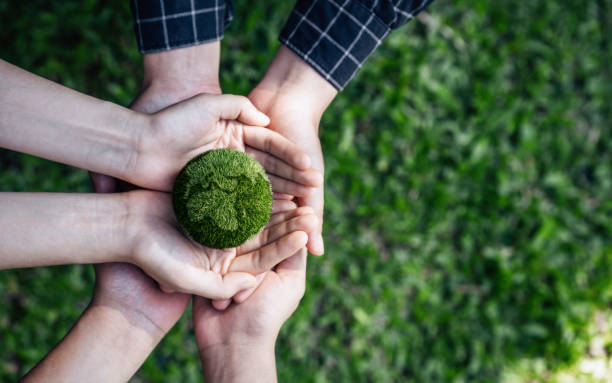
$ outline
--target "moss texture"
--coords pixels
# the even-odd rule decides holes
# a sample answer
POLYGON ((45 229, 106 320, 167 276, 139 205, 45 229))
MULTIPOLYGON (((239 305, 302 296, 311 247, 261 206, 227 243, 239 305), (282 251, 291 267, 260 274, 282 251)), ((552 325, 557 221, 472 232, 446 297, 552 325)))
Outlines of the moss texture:
POLYGON ((236 247, 256 235, 265 225, 270 217, 272 206, 272 194, 270 182, 262 166, 255 160, 244 153, 231 149, 218 149, 206 152, 194 158, 184 167, 176 178, 173 190, 173 205, 175 214, 179 223, 192 238, 203 245, 214 248, 225 248, 236 247))

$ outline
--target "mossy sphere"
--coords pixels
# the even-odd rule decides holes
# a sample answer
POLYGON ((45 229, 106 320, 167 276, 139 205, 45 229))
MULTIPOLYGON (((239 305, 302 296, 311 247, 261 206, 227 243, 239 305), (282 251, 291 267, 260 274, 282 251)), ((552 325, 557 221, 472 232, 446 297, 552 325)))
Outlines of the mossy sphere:
POLYGON ((272 207, 272 196, 271 185, 262 166, 246 154, 232 149, 219 149, 206 152, 192 159, 181 171, 175 181, 173 191, 173 207, 178 222, 191 238, 207 247, 218 248, 229 248, 238 246, 256 235, 268 222, 272 207))

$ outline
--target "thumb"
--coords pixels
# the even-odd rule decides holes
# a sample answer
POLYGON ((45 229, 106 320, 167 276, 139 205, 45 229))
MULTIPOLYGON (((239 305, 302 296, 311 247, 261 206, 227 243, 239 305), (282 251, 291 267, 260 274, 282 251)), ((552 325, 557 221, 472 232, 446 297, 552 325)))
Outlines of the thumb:
POLYGON ((308 206, 312 207, 318 219, 317 228, 308 234, 308 242, 306 246, 311 253, 318 256, 324 254, 324 244, 322 235, 323 225, 323 189, 321 187, 316 189, 315 193, 307 197, 301 197, 297 199, 298 203, 298 206, 308 206))
POLYGON ((237 120, 247 125, 262 126, 266 126, 270 123, 270 119, 253 105, 249 99, 243 96, 233 95, 212 95, 209 94, 200 96, 212 113, 219 117, 217 118, 228 120, 237 120))
POLYGON ((195 294, 208 298, 216 300, 222 300, 229 299, 241 290, 249 289, 255 286, 257 282, 255 277, 249 273, 239 272, 231 272, 220 278, 217 278, 215 283, 208 285, 200 291, 194 291, 195 294))

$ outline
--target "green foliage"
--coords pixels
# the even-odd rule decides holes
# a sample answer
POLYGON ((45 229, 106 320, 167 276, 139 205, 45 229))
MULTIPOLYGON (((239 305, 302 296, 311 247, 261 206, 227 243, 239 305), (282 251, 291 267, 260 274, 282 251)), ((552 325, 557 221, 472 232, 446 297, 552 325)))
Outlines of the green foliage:
MULTIPOLYGON (((539 381, 549 381, 546 372, 567 365, 586 353, 593 310, 610 306, 612 295, 612 107, 612 4, 608 1, 436 0, 425 15, 392 34, 325 114, 320 129, 326 164, 325 257, 309 258, 307 293, 296 313, 286 324, 277 343, 278 371, 281 382, 497 382, 505 369, 532 359, 540 360, 539 381)), ((137 93, 140 66, 127 1, 45 1, 11 2, 0 0, 2 58, 87 93, 127 105, 137 93)), ((66 333, 86 303, 94 280, 90 269, 81 266, 0 272, 0 381, 13 381, 26 372, 66 333)), ((224 91, 246 94, 262 76, 278 44, 276 37, 293 4, 284 0, 236 3, 236 17, 223 42, 221 75, 224 91)), ((0 189, 7 191, 90 191, 86 173, 29 157, 1 151, 0 189)), ((197 382, 199 363, 189 315, 185 316, 149 358, 135 380, 197 382)))
POLYGON ((229 248, 238 246, 254 236, 265 226, 270 216, 272 207, 272 194, 270 182, 262 166, 246 154, 232 149, 219 149, 206 152, 192 159, 181 171, 175 181, 173 192, 173 208, 178 221, 185 231, 196 241, 206 246, 214 248, 229 248))

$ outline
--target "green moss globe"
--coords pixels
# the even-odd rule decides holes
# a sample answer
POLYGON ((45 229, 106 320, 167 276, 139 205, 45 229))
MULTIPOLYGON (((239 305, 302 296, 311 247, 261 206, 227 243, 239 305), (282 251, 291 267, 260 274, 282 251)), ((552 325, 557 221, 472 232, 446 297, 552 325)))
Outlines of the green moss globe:
POLYGON ((272 192, 269 180, 262 166, 246 154, 232 149, 219 149, 206 152, 192 159, 181 171, 175 181, 172 195, 174 212, 179 223, 192 239, 208 247, 217 248, 229 248, 238 246, 256 235, 268 222, 272 207, 272 192))

